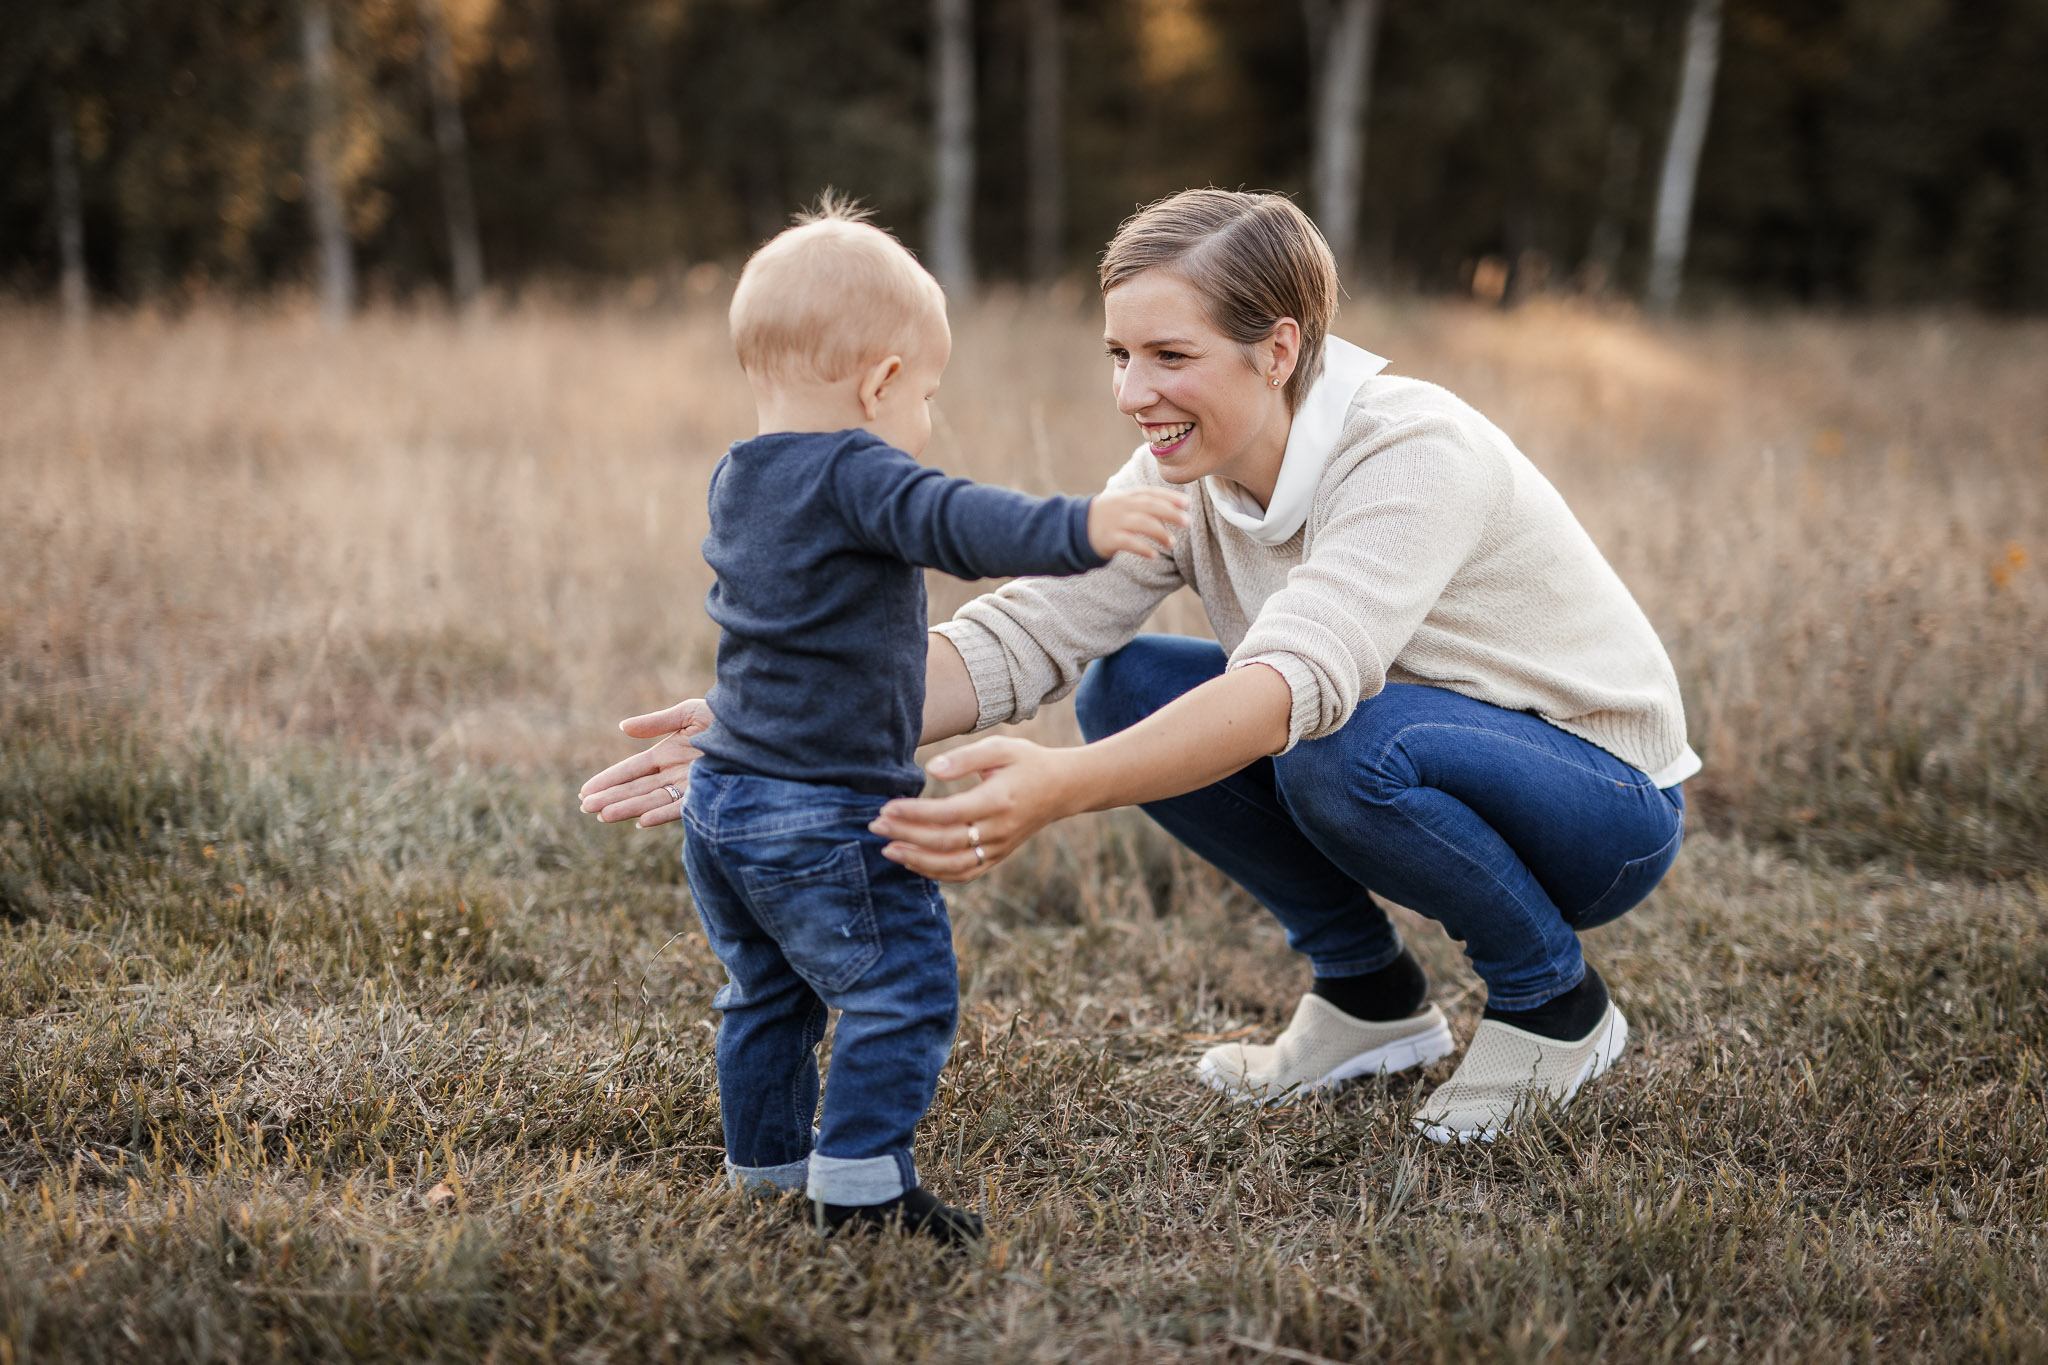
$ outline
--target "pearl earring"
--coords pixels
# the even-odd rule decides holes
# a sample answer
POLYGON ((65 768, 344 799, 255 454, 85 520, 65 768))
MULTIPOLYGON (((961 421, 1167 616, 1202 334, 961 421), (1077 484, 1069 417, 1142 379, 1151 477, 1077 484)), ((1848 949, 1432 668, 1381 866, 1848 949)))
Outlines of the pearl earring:
POLYGON ((1276 378, 1271 380, 1271 385, 1277 388, 1280 384, 1280 380, 1276 378))

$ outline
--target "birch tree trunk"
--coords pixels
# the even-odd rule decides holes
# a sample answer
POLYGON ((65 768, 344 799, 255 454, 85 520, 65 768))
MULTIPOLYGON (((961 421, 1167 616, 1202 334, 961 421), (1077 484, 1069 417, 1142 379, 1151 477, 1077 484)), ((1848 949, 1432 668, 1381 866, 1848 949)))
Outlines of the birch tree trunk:
POLYGON ((1710 116, 1721 23, 1721 0, 1694 0, 1687 26, 1681 80, 1662 169, 1655 212, 1651 267, 1645 304, 1654 312, 1667 312, 1675 305, 1680 288, 1699 164, 1710 116))
POLYGON ((354 291, 352 254, 336 167, 337 100, 333 75, 331 15, 324 0, 302 0, 300 16, 302 47, 308 103, 308 119, 305 158, 307 195, 316 245, 320 309, 323 322, 333 329, 344 325, 352 309, 354 291))
POLYGON ((483 274, 475 208, 467 161, 467 141, 459 103, 459 79, 441 0, 416 0, 422 26, 449 245, 454 299, 459 308, 468 309, 482 292, 483 274))
POLYGON ((927 233, 931 270, 947 293, 958 300, 973 290, 973 272, 970 238, 974 172, 973 125, 974 90, 970 0, 933 0, 932 61, 935 154, 933 195, 927 233))
POLYGON ((1341 276, 1349 278, 1356 268, 1359 208, 1365 155, 1365 122, 1370 100, 1372 59, 1381 0, 1304 0, 1310 37, 1313 96, 1313 161, 1312 182, 1314 214, 1332 251, 1341 276))
POLYGON ((68 105, 60 96, 51 100, 51 143, 55 216, 60 260, 60 296, 63 315, 68 326, 81 327, 89 316, 90 298, 84 255, 81 190, 78 169, 76 137, 68 105))
POLYGON ((1028 79, 1027 152, 1029 192, 1029 264, 1032 277, 1042 284, 1050 284, 1059 274, 1064 214, 1063 115, 1063 51, 1060 0, 1028 0, 1028 79))

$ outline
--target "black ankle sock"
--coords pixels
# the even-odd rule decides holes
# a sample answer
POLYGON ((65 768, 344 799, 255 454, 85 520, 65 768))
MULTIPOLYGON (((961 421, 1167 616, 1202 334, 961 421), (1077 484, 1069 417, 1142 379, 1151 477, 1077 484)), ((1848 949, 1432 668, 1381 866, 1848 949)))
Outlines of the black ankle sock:
POLYGON ((1542 1005, 1526 1010, 1501 1010, 1488 1005, 1481 1018, 1498 1021, 1556 1041, 1575 1042, 1589 1035, 1605 1016, 1610 998, 1606 983, 1591 965, 1587 963, 1583 979, 1569 990, 1542 1005))
POLYGON ((934 1238, 951 1245, 963 1245, 980 1240, 986 1235, 983 1221, 977 1214, 942 1203, 920 1185, 893 1199, 874 1205, 841 1205, 812 1201, 814 1212, 821 1217, 828 1230, 837 1231, 848 1226, 886 1226, 899 1223, 905 1230, 934 1238))
POLYGON ((1406 1018, 1421 1008, 1427 997, 1429 980, 1418 963, 1404 947, 1400 956, 1383 968, 1361 975, 1313 979, 1312 992, 1352 1018, 1370 1021, 1388 1021, 1406 1018))

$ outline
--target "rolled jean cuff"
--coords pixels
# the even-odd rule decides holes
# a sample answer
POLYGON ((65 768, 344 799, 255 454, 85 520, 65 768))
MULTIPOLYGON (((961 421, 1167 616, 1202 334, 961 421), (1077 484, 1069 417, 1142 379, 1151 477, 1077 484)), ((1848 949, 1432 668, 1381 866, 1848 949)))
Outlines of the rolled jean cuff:
POLYGON ((1515 1011, 1539 1008, 1580 984, 1585 977, 1586 967, 1582 957, 1567 980, 1562 978, 1554 985, 1520 995, 1502 996, 1489 985, 1486 1005, 1492 1008, 1515 1011))
POLYGON ((807 1192, 811 1199, 839 1206, 875 1205, 896 1199, 919 1184, 914 1164, 908 1152, 869 1158, 837 1158, 814 1152, 810 1159, 807 1192))
MULTIPOLYGON (((728 1184, 736 1189, 765 1196, 804 1188, 810 1161, 809 1155, 792 1162, 768 1167, 746 1167, 735 1164, 728 1155, 724 1163, 728 1184)), ((811 1144, 814 1151, 819 1139, 819 1130, 814 1126, 811 1131, 811 1144)))
POLYGON ((807 1157, 783 1165, 762 1167, 744 1167, 736 1165, 727 1158, 725 1169, 728 1182, 732 1187, 747 1193, 767 1196, 804 1188, 812 1159, 807 1157))
POLYGON ((1313 973, 1317 978, 1331 979, 1360 976, 1381 970, 1398 960, 1406 948, 1397 935, 1391 948, 1375 957, 1346 959, 1327 963, 1311 957, 1310 961, 1313 973))

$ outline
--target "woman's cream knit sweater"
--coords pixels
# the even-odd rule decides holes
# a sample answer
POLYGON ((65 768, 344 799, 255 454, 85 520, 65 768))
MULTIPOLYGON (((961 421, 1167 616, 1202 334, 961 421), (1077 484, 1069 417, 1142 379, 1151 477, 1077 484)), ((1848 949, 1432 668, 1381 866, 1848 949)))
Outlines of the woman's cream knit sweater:
MULTIPOLYGON (((1301 528, 1277 546, 1264 546, 1222 516, 1211 497, 1193 499, 1193 524, 1177 536, 1171 554, 1149 561, 1127 553, 1079 578, 1022 578, 973 601, 935 629, 952 641, 966 662, 978 700, 978 728, 1023 720, 1073 689, 1087 663, 1129 643, 1160 601, 1183 583, 1195 589, 1232 669, 1260 662, 1276 668, 1292 690, 1289 745, 1333 733, 1390 681, 1434 685, 1508 709, 1527 711, 1604 749, 1669 787, 1697 772, 1673 667, 1647 618, 1551 484, 1499 429, 1445 389, 1418 380, 1380 375, 1358 386, 1301 528)), ((1168 485, 1143 445, 1107 486, 1168 485)))

